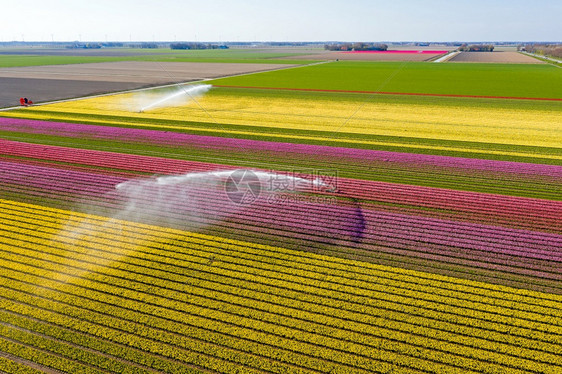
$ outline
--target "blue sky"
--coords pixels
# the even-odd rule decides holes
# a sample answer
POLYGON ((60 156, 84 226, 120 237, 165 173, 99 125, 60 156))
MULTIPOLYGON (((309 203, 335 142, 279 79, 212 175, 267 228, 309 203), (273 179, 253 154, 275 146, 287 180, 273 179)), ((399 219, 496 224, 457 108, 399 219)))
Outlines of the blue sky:
POLYGON ((180 0, 87 0, 28 0, 24 1, 0 0, 0 41, 20 40, 33 41, 109 40, 134 41, 142 40, 171 41, 175 40, 220 41, 313 41, 317 40, 364 41, 520 41, 546 40, 561 41, 562 29, 560 18, 562 11, 562 0, 511 1, 485 0, 430 0, 426 1, 404 0, 367 1, 363 0, 253 0, 237 1, 215 0, 202 1, 180 0))

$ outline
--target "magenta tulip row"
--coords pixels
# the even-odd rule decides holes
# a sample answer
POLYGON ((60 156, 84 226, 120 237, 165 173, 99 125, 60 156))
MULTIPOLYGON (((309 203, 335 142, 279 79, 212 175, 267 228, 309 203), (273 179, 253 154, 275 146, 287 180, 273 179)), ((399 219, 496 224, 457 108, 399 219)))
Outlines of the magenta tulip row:
MULTIPOLYGON (((57 161, 81 163, 92 166, 116 168, 142 172, 177 174, 196 171, 223 170, 230 170, 237 167, 224 165, 168 159, 154 157, 68 148, 48 146, 40 146, 32 144, 4 141, 0 141, 0 153, 57 161), (37 154, 38 147, 42 151, 37 154)), ((404 191, 408 195, 412 187, 416 189, 415 196, 419 196, 420 192, 425 191, 430 204, 435 199, 445 202, 462 201, 470 200, 471 205, 477 204, 487 207, 494 205, 502 211, 506 208, 515 208, 524 201, 520 211, 524 213, 534 208, 540 209, 542 214, 552 211, 559 212, 562 203, 537 199, 525 199, 500 195, 495 195, 431 188, 400 185, 391 183, 364 181, 339 178, 339 181, 344 181, 354 185, 363 184, 358 188, 364 192, 353 196, 357 198, 373 197, 372 193, 380 192, 380 198, 391 197, 404 191), (428 190, 433 193, 427 195, 428 190)))
MULTIPOLYGON (((1 179, 4 183, 8 183, 22 187, 41 189, 55 193, 89 195, 88 198, 103 200, 118 196, 115 192, 114 186, 125 180, 112 177, 104 178, 98 174, 76 173, 71 173, 61 170, 37 167, 32 170, 28 165, 17 167, 0 163, 1 179)), ((523 245, 525 249, 524 253, 531 252, 537 246, 556 246, 562 243, 554 241, 558 236, 541 233, 539 235, 520 230, 507 229, 467 223, 424 218, 419 227, 420 219, 405 215, 392 214, 394 220, 401 216, 400 224, 422 237, 427 232, 440 232, 451 237, 464 237, 466 233, 477 233, 506 246, 523 245)), ((308 204, 299 211, 299 220, 311 214, 316 221, 320 217, 326 216, 332 219, 342 215, 342 203, 335 206, 316 204, 308 204), (320 209, 313 209, 316 205, 320 205, 320 209)), ((372 224, 378 227, 384 226, 391 214, 385 213, 372 214, 373 210, 367 206, 362 209, 361 214, 367 215, 372 224)), ((284 209, 276 212, 275 221, 284 216, 290 219, 298 205, 294 204, 283 204, 284 209)), ((194 185, 190 187, 189 196, 183 195, 187 198, 198 198, 194 193, 207 187, 194 185)), ((268 203, 261 199, 258 210, 271 211, 275 204, 268 203)), ((150 188, 146 188, 141 192, 143 199, 150 200, 154 195, 150 188)), ((224 191, 220 190, 212 198, 216 200, 225 200, 227 195, 224 191)), ((168 189, 165 194, 182 196, 182 190, 176 191, 168 189)), ((351 208, 354 213, 357 208, 351 204, 351 208)), ((342 227, 342 223, 338 222, 336 227, 342 227)))
MULTIPOLYGON (((114 190, 114 186, 128 179, 121 177, 108 176, 98 173, 89 173, 48 167, 39 165, 35 166, 10 162, 5 163, 0 163, 0 170, 4 178, 12 174, 12 183, 17 184, 24 180, 25 184, 35 186, 44 183, 52 190, 56 189, 62 191, 74 191, 78 192, 84 188, 92 188, 96 195, 99 195, 114 190)), ((470 227, 460 222, 455 221, 450 224, 450 229, 458 233, 477 230, 485 232, 489 235, 493 235, 498 230, 495 228, 491 230, 485 225, 470 224, 470 227)), ((509 237, 521 239, 525 233, 514 230, 509 233, 509 237)), ((324 208, 327 214, 334 214, 329 205, 324 208)), ((431 226, 427 221, 423 225, 431 226)), ((405 224, 411 224, 414 222, 405 222, 405 224)), ((440 223, 444 220, 438 220, 440 223)), ((368 203, 365 208, 369 207, 368 203)))
MULTIPOLYGON (((85 185, 90 185, 97 194, 101 194, 113 190, 114 186, 127 179, 107 176, 103 176, 99 174, 84 173, 80 172, 72 172, 61 169, 53 169, 39 166, 35 167, 35 172, 31 174, 29 165, 21 165, 19 168, 20 171, 18 175, 14 163, 7 163, 3 168, 3 175, 7 176, 11 171, 14 183, 18 183, 20 180, 24 180, 28 183, 33 183, 35 184, 50 180, 54 181, 56 185, 52 187, 49 181, 47 184, 52 189, 56 188, 62 191, 80 190, 85 185), (42 176, 29 177, 32 175, 46 174, 42 176)), ((450 227, 459 229, 455 230, 460 233, 469 229, 458 222, 454 222, 450 227)), ((487 226, 471 224, 478 230, 486 230, 487 226)), ((519 237, 523 234, 516 232, 512 232, 509 237, 519 237)), ((329 205, 326 209, 326 214, 331 214, 329 205)))
MULTIPOLYGON (((388 183, 339 178, 338 183, 339 192, 349 197, 370 201, 430 208, 462 215, 471 215, 485 221, 497 222, 515 227, 527 228, 558 232, 562 232, 562 202, 546 200, 477 193, 388 183)), ((117 153, 39 145, 0 140, 0 154, 5 154, 36 159, 73 163, 97 167, 109 168, 139 172, 169 174, 179 174, 188 172, 218 170, 231 170, 237 167, 214 164, 117 153)))

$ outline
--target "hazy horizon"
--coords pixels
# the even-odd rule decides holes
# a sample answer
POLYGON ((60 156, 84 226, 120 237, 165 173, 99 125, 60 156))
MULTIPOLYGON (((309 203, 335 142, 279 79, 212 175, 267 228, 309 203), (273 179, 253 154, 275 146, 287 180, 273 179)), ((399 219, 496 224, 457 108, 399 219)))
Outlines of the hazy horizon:
POLYGON ((53 44, 64 43, 66 44, 79 42, 80 43, 121 43, 125 44, 146 43, 157 43, 157 44, 178 42, 179 43, 204 43, 217 44, 221 43, 226 44, 234 44, 238 43, 243 44, 254 43, 258 44, 279 43, 290 43, 297 44, 302 43, 311 44, 340 43, 385 43, 392 44, 423 43, 429 43, 433 45, 457 43, 499 43, 503 44, 534 43, 562 43, 561 41, 547 40, 454 40, 450 41, 436 40, 398 40, 394 41, 382 40, 316 40, 312 41, 258 40, 240 40, 236 41, 226 40, 221 41, 215 40, 160 40, 153 41, 153 40, 86 40, 58 40, 26 40, 22 42, 21 40, 0 40, 0 43, 7 44, 7 43, 22 44, 53 44))
POLYGON ((346 3, 332 0, 313 0, 307 1, 285 0, 282 4, 268 0, 248 0, 241 4, 224 0, 202 2, 196 1, 164 0, 157 4, 145 0, 137 1, 132 0, 87 2, 64 0, 42 1, 30 0, 24 3, 10 2, 2 5, 3 20, 0 26, 0 41, 66 42, 73 41, 154 41, 158 42, 191 41, 235 42, 250 41, 260 42, 361 41, 438 41, 443 42, 466 41, 543 41, 558 42, 562 33, 562 26, 557 18, 562 12, 562 2, 551 0, 537 0, 530 6, 528 1, 486 1, 482 0, 460 1, 429 0, 423 2, 412 0, 397 0, 391 3, 384 1, 351 0, 346 3))

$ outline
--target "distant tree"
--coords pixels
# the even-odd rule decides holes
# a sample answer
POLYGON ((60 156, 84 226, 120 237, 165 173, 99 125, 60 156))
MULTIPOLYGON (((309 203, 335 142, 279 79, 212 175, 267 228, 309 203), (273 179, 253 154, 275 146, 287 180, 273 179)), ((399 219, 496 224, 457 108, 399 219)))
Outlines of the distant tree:
POLYGON ((372 43, 357 42, 353 43, 342 43, 326 44, 324 47, 325 50, 338 51, 383 51, 388 49, 388 46, 386 44, 376 43, 372 43))
POLYGON ((336 43, 334 44, 326 44, 324 48, 327 50, 336 51, 351 51, 352 49, 352 44, 350 43, 336 43))
POLYGON ((171 43, 170 46, 171 49, 182 50, 192 49, 188 43, 171 43))
POLYGON ((494 46, 492 45, 474 44, 476 45, 468 45, 464 43, 459 47, 459 51, 472 52, 491 52, 494 50, 494 46))
POLYGON ((309 43, 301 42, 268 42, 267 45, 274 46, 304 46, 308 44, 309 43))
POLYGON ((562 58, 562 44, 559 43, 555 44, 529 44, 525 45, 525 50, 532 53, 558 58, 562 58))
POLYGON ((140 48, 147 49, 154 49, 158 48, 158 44, 156 43, 154 43, 144 42, 140 44, 140 48))
POLYGON ((124 43, 120 42, 105 42, 100 44, 104 47, 123 47, 124 45, 124 43))
POLYGON ((366 43, 358 42, 352 44, 352 50, 357 51, 366 50, 368 46, 366 43))
POLYGON ((71 49, 82 48, 82 45, 78 42, 74 42, 66 46, 66 48, 71 49))
POLYGON ((368 50, 373 50, 386 51, 388 49, 388 45, 380 43, 375 43, 370 46, 368 50))
POLYGON ((210 44, 197 43, 191 42, 178 42, 176 43, 171 43, 170 46, 171 49, 180 50, 189 50, 194 49, 192 50, 211 49, 226 49, 230 48, 226 45, 210 44))
POLYGON ((66 46, 66 48, 71 49, 98 49, 102 47, 103 46, 99 43, 86 43, 74 42, 66 46))

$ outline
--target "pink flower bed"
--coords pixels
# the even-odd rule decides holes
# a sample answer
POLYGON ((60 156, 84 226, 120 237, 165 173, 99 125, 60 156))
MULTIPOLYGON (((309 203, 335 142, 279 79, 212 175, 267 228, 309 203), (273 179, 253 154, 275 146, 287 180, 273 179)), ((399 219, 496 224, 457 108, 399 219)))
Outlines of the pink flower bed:
POLYGON ((449 52, 446 50, 387 50, 385 51, 349 51, 341 52, 339 53, 356 54, 411 54, 443 54, 449 52))

